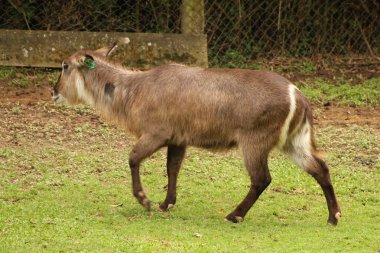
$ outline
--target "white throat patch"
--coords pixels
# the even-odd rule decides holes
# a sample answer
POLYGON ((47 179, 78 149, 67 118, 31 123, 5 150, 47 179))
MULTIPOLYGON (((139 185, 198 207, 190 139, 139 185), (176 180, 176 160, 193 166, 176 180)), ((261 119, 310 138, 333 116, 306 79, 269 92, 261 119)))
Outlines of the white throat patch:
POLYGON ((93 106, 94 106, 94 100, 91 94, 87 91, 85 87, 84 81, 82 78, 78 78, 75 80, 75 84, 77 91, 78 98, 82 100, 87 104, 93 106))

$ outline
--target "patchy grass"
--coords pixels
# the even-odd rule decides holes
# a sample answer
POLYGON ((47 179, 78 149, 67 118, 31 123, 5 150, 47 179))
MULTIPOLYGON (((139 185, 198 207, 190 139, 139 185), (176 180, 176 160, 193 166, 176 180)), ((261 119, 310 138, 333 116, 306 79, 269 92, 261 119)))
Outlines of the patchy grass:
POLYGON ((35 87, 41 85, 41 83, 46 83, 52 86, 56 81, 59 74, 59 70, 55 69, 42 68, 8 67, 0 66, 0 81, 9 81, 9 84, 13 85, 20 88, 35 87))
POLYGON ((380 173, 380 137, 372 128, 353 126, 344 128, 328 127, 316 129, 321 149, 326 150, 334 185, 341 205, 343 216, 337 227, 327 226, 327 207, 321 190, 313 179, 290 163, 285 157, 276 152, 271 155, 270 165, 273 182, 248 214, 242 224, 225 223, 224 218, 242 199, 248 191, 249 182, 238 151, 216 153, 190 148, 180 174, 177 205, 169 213, 158 212, 158 204, 165 198, 165 186, 167 182, 165 164, 165 150, 156 153, 142 165, 142 179, 147 193, 153 204, 154 210, 149 213, 143 210, 132 196, 128 157, 134 139, 123 132, 102 122, 92 111, 85 107, 60 106, 43 103, 27 107, 12 103, 0 104, 1 119, 0 128, 0 252, 124 252, 366 252, 378 252, 380 248, 379 234, 380 224, 379 211, 380 191, 379 187, 380 173))
POLYGON ((16 78, 17 74, 16 73, 16 68, 12 67, 8 67, 0 66, 0 80, 11 78, 16 78))
POLYGON ((325 103, 331 101, 336 102, 341 105, 362 106, 372 106, 380 104, 380 77, 374 78, 363 81, 361 84, 354 85, 350 85, 347 81, 343 80, 337 84, 333 84, 323 80, 317 79, 306 81, 301 82, 297 84, 301 90, 311 101, 316 102, 320 102, 325 103))
POLYGON ((303 61, 295 63, 285 70, 288 72, 297 72, 304 75, 310 75, 315 73, 317 69, 317 68, 313 62, 309 60, 305 59, 303 61))

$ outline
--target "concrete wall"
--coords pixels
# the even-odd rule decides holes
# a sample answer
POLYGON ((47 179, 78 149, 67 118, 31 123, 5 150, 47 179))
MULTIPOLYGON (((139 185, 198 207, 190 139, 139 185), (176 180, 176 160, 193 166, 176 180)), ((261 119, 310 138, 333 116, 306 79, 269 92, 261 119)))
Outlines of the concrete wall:
POLYGON ((95 32, 45 31, 5 30, 0 30, 0 65, 9 66, 55 67, 61 67, 61 63, 64 58, 81 49, 95 49, 103 47, 117 41, 119 42, 119 46, 114 54, 114 59, 128 66, 136 68, 146 68, 171 62, 175 62, 192 65, 207 67, 207 40, 205 35, 201 34, 168 34, 146 33, 95 32))

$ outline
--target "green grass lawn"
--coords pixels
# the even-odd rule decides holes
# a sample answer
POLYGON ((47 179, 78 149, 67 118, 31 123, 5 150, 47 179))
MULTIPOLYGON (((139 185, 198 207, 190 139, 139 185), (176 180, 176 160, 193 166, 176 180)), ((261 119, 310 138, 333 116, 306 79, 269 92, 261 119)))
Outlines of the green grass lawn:
POLYGON ((317 128, 319 146, 327 152, 327 160, 343 215, 337 227, 326 225, 328 213, 322 191, 313 179, 290 163, 288 159, 275 151, 271 156, 270 165, 273 181, 245 218, 244 223, 234 224, 224 221, 224 216, 234 209, 248 191, 249 180, 242 163, 238 150, 224 153, 215 153, 193 148, 189 148, 179 179, 177 204, 169 213, 158 212, 158 205, 165 198, 166 172, 165 149, 155 154, 143 164, 142 179, 146 192, 153 203, 153 210, 147 213, 132 196, 128 157, 134 139, 120 130, 91 119, 94 113, 83 107, 69 107, 40 103, 31 108, 15 104, 1 104, 0 111, 3 121, 0 125, 0 252, 380 252, 380 166, 379 151, 380 136, 372 128, 355 126, 343 128, 335 127, 317 128))
MULTIPOLYGON (((380 252, 380 138, 378 130, 363 126, 351 125, 347 127, 328 126, 316 128, 319 145, 327 154, 326 159, 331 169, 331 174, 343 215, 337 227, 325 225, 328 214, 324 197, 320 188, 312 178, 289 162, 287 158, 277 152, 272 153, 270 163, 272 183, 247 215, 243 223, 235 224, 223 221, 226 214, 232 211, 248 192, 249 181, 238 150, 221 153, 189 148, 179 179, 177 203, 172 211, 164 213, 157 210, 159 203, 164 200, 166 192, 166 149, 156 153, 142 165, 142 179, 146 192, 153 203, 153 210, 147 213, 132 196, 128 156, 135 139, 127 134, 99 120, 92 111, 85 107, 71 107, 40 102, 27 105, 11 102, 0 102, 0 252, 380 252)), ((345 81, 333 84, 317 79, 296 84, 312 101, 318 104, 332 101, 338 104, 370 107, 380 104, 380 78, 373 78, 353 87, 345 81)), ((9 68, 1 67, 0 72, 0 84, 17 89, 28 89, 54 83, 59 72, 9 68)))
POLYGON ((334 84, 330 82, 324 80, 318 79, 314 79, 301 82, 297 83, 302 92, 313 102, 323 102, 334 101, 341 105, 362 106, 374 106, 380 104, 380 77, 372 78, 371 79, 365 80, 361 83, 356 85, 351 85, 349 81, 345 80, 340 80, 334 84))

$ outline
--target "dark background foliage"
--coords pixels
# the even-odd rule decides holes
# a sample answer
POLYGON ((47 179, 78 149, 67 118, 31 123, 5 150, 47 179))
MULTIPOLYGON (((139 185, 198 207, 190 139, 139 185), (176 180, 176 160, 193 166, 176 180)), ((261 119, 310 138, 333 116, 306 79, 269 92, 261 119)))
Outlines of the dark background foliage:
MULTIPOLYGON (((235 0, 205 0, 205 32, 208 36, 209 60, 211 65, 224 65, 228 62, 250 60, 260 57, 269 58, 281 56, 311 56, 319 54, 342 55, 353 54, 367 54, 371 56, 380 54, 380 2, 375 0, 235 0)), ((60 1, 54 0, 48 1, 28 0, 1 0, 0 13, 0 29, 60 30, 87 31, 148 32, 181 33, 181 0, 135 0, 131 1, 111 0, 72 0, 60 1)))

